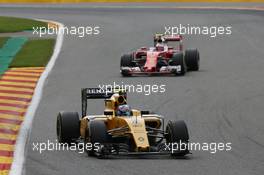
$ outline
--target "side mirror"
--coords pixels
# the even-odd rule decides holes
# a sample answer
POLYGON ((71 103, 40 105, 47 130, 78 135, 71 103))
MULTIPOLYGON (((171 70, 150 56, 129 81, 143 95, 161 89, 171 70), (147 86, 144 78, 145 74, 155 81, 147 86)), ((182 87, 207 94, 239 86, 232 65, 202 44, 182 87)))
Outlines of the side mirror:
POLYGON ((141 115, 146 115, 151 113, 148 111, 141 111, 141 115))
POLYGON ((104 115, 111 115, 112 116, 113 115, 113 111, 104 111, 104 115))

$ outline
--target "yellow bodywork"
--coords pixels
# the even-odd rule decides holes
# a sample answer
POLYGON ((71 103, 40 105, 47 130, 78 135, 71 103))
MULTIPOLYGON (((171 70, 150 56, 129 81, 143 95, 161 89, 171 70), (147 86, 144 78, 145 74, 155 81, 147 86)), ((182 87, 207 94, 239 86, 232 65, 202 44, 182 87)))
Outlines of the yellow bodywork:
POLYGON ((105 106, 104 115, 89 115, 82 118, 80 124, 80 133, 82 138, 86 138, 85 133, 89 126, 88 122, 92 119, 93 120, 103 120, 106 125, 108 130, 112 137, 125 136, 130 137, 133 141, 133 145, 134 151, 148 151, 150 146, 147 134, 146 125, 151 124, 151 127, 160 128, 161 124, 161 121, 155 114, 151 115, 145 115, 148 117, 144 117, 144 115, 141 115, 141 111, 133 109, 131 115, 132 116, 116 116, 116 110, 117 106, 121 104, 126 104, 126 98, 118 94, 114 94, 110 99, 105 99, 105 106), (123 128, 119 131, 118 128, 123 128))

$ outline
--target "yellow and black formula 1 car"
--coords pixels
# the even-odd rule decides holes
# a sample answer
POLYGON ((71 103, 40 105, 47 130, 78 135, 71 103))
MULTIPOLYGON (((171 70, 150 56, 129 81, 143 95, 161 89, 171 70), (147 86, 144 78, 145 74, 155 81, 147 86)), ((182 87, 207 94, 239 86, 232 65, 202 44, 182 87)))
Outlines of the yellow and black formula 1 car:
POLYGON ((86 149, 89 156, 105 157, 111 155, 151 155, 168 154, 174 156, 183 156, 189 153, 188 147, 182 147, 183 144, 187 145, 189 138, 187 127, 184 121, 168 121, 166 129, 164 125, 164 118, 160 115, 155 114, 148 111, 142 111, 134 109, 131 109, 127 103, 127 93, 123 90, 116 91, 115 89, 111 91, 97 88, 86 88, 82 90, 82 117, 80 120, 77 112, 60 112, 57 117, 57 137, 59 142, 64 143, 72 143, 78 141, 82 141, 86 144, 91 144, 92 146, 86 149), (104 99, 105 103, 105 108, 102 115, 87 115, 87 99, 104 99))

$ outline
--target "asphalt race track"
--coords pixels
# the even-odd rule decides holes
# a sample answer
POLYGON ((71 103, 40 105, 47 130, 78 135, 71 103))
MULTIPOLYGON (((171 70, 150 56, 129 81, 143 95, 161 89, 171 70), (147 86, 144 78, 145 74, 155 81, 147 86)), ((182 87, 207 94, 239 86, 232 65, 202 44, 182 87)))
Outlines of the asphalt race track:
MULTIPOLYGON (((101 35, 80 38, 73 36, 65 36, 63 47, 58 59, 44 86, 44 93, 34 120, 30 138, 28 142, 24 174, 31 175, 43 175, 50 174, 54 175, 73 174, 83 175, 92 174, 104 175, 147 174, 156 175, 164 174, 173 175, 177 174, 238 175, 262 175, 264 171, 264 105, 264 31, 264 12, 221 10, 185 10, 150 8, 51 8, 6 8, 0 8, 0 15, 48 19, 58 21, 68 26, 101 26, 101 35), (71 111, 80 111, 80 88, 85 87, 95 87, 99 84, 107 84, 114 82, 118 83, 139 84, 166 84, 166 93, 146 96, 139 94, 128 94, 129 103, 135 108, 152 110, 163 115, 168 119, 184 119, 188 126, 192 142, 232 142, 232 151, 227 152, 223 151, 212 154, 207 151, 195 151, 185 159, 172 159, 166 156, 162 157, 140 158, 118 158, 105 160, 87 157, 87 155, 72 151, 47 151, 41 154, 36 151, 32 151, 32 142, 39 142, 56 141, 56 115, 60 110, 71 111), (201 56, 201 70, 197 72, 191 72, 182 77, 142 77, 122 78, 119 73, 119 63, 121 54, 142 46, 152 44, 153 32, 163 32, 164 25, 176 25, 180 23, 186 24, 209 25, 232 25, 232 35, 213 38, 199 35, 185 36, 184 45, 188 48, 198 48, 201 56)), ((102 101, 98 100, 89 103, 88 111, 92 114, 101 112, 103 105, 102 101)))

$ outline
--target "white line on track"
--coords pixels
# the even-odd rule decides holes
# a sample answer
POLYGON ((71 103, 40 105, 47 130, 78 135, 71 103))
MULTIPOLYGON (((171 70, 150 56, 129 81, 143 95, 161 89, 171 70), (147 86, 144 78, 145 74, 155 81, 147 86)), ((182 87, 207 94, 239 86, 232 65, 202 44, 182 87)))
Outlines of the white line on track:
MULTIPOLYGON (((30 134, 32 123, 35 113, 40 101, 42 96, 42 92, 44 85, 44 83, 53 67, 62 47, 63 39, 63 32, 58 32, 58 33, 55 46, 52 57, 51 58, 40 78, 35 89, 35 93, 34 94, 30 105, 26 113, 25 118, 21 126, 16 142, 14 156, 13 162, 10 170, 9 175, 21 175, 23 171, 23 167, 25 158, 25 147, 30 134)), ((37 20, 47 22, 51 22, 57 24, 59 28, 60 31, 64 25, 58 22, 54 21, 50 21, 37 19, 37 20)))

